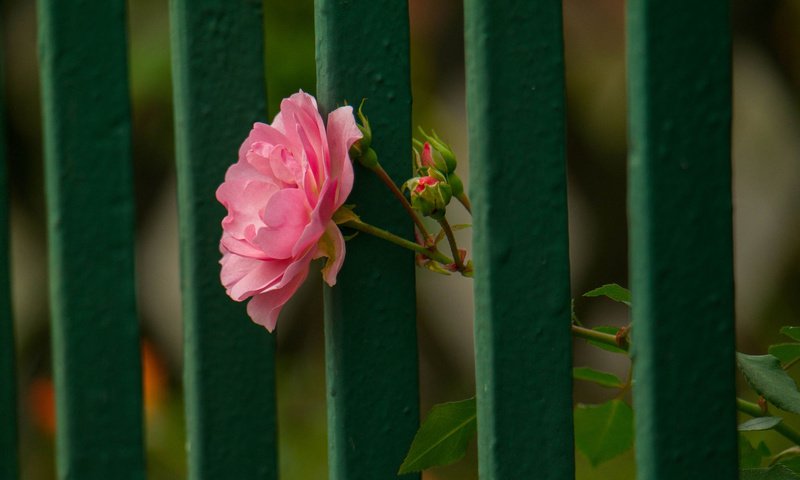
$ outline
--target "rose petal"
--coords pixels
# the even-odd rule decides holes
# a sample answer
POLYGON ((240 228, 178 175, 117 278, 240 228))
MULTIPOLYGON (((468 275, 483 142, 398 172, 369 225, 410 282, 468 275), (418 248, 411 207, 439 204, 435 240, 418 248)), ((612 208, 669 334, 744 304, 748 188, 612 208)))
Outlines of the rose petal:
POLYGON ((258 230, 253 243, 263 250, 268 257, 279 259, 291 257, 293 248, 308 224, 310 211, 304 192, 298 189, 286 189, 280 190, 270 197, 269 201, 262 214, 263 227, 258 230))
POLYGON ((236 301, 241 301, 255 294, 262 292, 271 285, 280 281, 290 262, 289 260, 260 260, 243 257, 233 254, 229 254, 226 260, 222 265, 221 279, 226 287, 229 296, 236 301))
POLYGON ((269 291, 256 295, 248 302, 247 309, 248 314, 254 322, 263 326, 270 332, 274 331, 278 317, 284 305, 298 289, 307 276, 309 268, 306 268, 302 275, 295 276, 291 282, 279 289, 269 291))
POLYGON ((353 169, 348 153, 351 146, 363 136, 356 125, 351 106, 339 107, 328 115, 327 135, 329 146, 331 168, 330 173, 331 177, 340 179, 340 190, 337 208, 342 204, 351 191, 353 182, 353 169))
POLYGON ((323 191, 319 198, 316 206, 310 215, 309 222, 297 240, 292 252, 293 255, 299 255, 312 245, 317 243, 324 232, 327 224, 331 219, 336 207, 334 201, 337 194, 336 182, 330 181, 323 186, 323 191))
POLYGON ((222 222, 223 234, 219 244, 222 255, 220 279, 231 297, 238 302, 252 296, 247 310, 254 321, 272 330, 275 326, 279 312, 307 276, 312 258, 322 256, 329 258, 323 269, 323 278, 328 284, 334 285, 345 255, 344 240, 339 229, 331 220, 334 211, 341 206, 352 188, 353 170, 348 154, 349 148, 361 135, 352 116, 352 107, 339 108, 329 115, 327 129, 323 122, 313 97, 301 91, 281 102, 281 112, 275 116, 271 125, 256 123, 239 150, 239 160, 226 171, 225 181, 217 190, 217 198, 228 210, 222 222))
POLYGON ((228 208, 228 214, 222 221, 223 230, 230 236, 240 239, 245 239, 245 229, 251 225, 259 228, 263 226, 260 209, 267 205, 273 195, 280 191, 277 185, 256 180, 250 181, 238 181, 224 182, 217 190, 217 199, 228 208))
POLYGON ((239 160, 246 158, 246 153, 252 149, 253 143, 260 142, 271 145, 288 145, 289 142, 285 134, 274 125, 268 125, 260 122, 256 122, 245 140, 240 147, 239 152, 239 160))
POLYGON ((281 117, 286 134, 295 149, 300 150, 293 153, 297 156, 305 155, 306 161, 318 184, 322 183, 323 177, 327 175, 327 168, 328 148, 325 128, 317 108, 315 100, 309 95, 301 91, 281 101, 281 117))
POLYGON ((328 258, 322 270, 323 280, 330 286, 334 286, 336 282, 336 278, 343 264, 345 253, 345 242, 342 234, 339 228, 332 220, 328 224, 324 234, 319 243, 317 254, 315 258, 324 257, 328 258))

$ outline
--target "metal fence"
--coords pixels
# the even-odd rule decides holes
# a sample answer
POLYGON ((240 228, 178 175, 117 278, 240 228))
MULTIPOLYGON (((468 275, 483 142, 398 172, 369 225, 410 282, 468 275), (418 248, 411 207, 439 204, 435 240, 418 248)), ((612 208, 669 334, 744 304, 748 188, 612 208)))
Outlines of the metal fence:
MULTIPOLYGON (((628 1, 629 161, 631 278, 633 296, 637 470, 639 479, 737 478, 733 359, 734 344, 730 170, 731 69, 728 1, 628 1)), ((480 475, 482 479, 574 478, 569 277, 566 195, 564 65, 560 0, 465 0, 467 92, 474 222, 476 365, 480 475)), ((54 364, 57 398, 57 462, 60 479, 144 479, 141 367, 134 287, 133 205, 124 0, 38 0, 44 116, 54 364)), ((225 213, 213 195, 251 122, 266 118, 261 1, 253 0, 171 0, 171 17, 185 346, 185 385, 190 478, 277 478, 274 339, 246 319, 242 305, 230 301, 218 283, 219 221, 225 213)), ((354 239, 336 287, 325 291, 325 316, 330 476, 340 480, 394 478, 419 422, 413 257, 397 248, 363 236, 354 239)), ((318 98, 323 109, 366 97, 384 167, 398 178, 407 172, 411 135, 407 2, 396 0, 316 0, 318 98)), ((16 418, 7 252, 6 187, 2 188, 0 251, 0 419, 16 418)), ((412 225, 380 190, 379 182, 363 176, 351 196, 364 215, 393 230, 412 234, 412 225)), ((15 421, 0 421, 0 478, 17 478, 15 421)))

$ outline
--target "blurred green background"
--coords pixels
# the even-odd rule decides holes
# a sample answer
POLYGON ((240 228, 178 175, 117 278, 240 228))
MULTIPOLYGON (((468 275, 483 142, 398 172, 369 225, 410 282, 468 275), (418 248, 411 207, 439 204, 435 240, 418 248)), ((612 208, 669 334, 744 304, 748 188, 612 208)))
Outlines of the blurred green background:
MULTIPOLYGON (((732 7, 734 31, 734 188, 738 350, 759 354, 778 339, 778 326, 800 323, 800 46, 800 0, 735 0, 732 7)), ((152 480, 185 478, 184 428, 180 379, 182 362, 170 64, 167 0, 129 0, 130 63, 138 233, 137 254, 139 309, 144 337, 148 466, 152 480)), ((616 282, 627 286, 627 241, 625 195, 626 127, 623 0, 564 0, 564 24, 567 66, 569 193, 572 281, 578 316, 590 325, 627 323, 627 311, 610 301, 582 299, 579 294, 603 283, 616 282)), ((53 451, 54 416, 49 349, 46 259, 39 87, 36 54, 35 1, 5 0, 0 18, 6 62, 7 131, 12 193, 12 256, 19 376, 22 478, 34 480, 54 478, 53 451)), ((278 363, 281 475, 287 479, 324 479, 327 475, 323 350, 320 281, 310 280, 282 314, 278 363)), ((410 1, 414 124, 434 128, 455 148, 464 171, 468 170, 464 94, 462 10, 458 0, 410 1)), ((423 413, 433 404, 471 396, 474 388, 470 280, 418 272, 421 389, 423 413)), ((265 26, 270 119, 281 99, 300 89, 314 93, 313 0, 265 0, 265 26)), ((576 457, 579 479, 633 479, 631 453, 593 470, 580 454, 576 457)), ((624 372, 626 361, 576 342, 575 363, 624 372)), ((465 461, 424 474, 426 479, 476 479, 474 445, 465 461)), ((576 384, 575 401, 595 402, 607 399, 609 392, 576 384)), ((769 433, 762 435, 775 450, 786 445, 769 433)), ((467 219, 456 209, 454 222, 466 223, 467 219)), ((463 243, 469 244, 469 232, 461 232, 463 243)), ((235 152, 221 162, 235 162, 235 152)))

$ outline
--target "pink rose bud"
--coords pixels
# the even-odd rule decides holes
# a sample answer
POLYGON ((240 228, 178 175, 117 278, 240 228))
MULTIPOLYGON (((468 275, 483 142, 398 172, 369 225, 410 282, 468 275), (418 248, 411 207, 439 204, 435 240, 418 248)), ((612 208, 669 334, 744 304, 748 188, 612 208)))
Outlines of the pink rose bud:
POLYGON ((443 218, 447 207, 452 197, 452 192, 450 187, 447 183, 435 178, 431 176, 416 177, 408 181, 407 185, 410 191, 411 206, 424 216, 429 216, 435 219, 439 219, 443 218))
POLYGON ((282 308, 307 277, 313 258, 328 257, 322 272, 324 280, 333 286, 345 256, 344 238, 331 217, 344 203, 352 188, 354 175, 347 150, 363 135, 355 123, 352 107, 347 106, 336 109, 328 115, 327 127, 323 122, 314 97, 301 91, 281 102, 281 109, 271 125, 256 123, 240 148, 238 162, 228 168, 225 179, 215 196, 227 208, 227 215, 222 221, 221 254, 221 281, 230 297, 236 301, 250 300, 246 309, 252 320, 272 331, 282 308))
POLYGON ((435 168, 445 174, 448 174, 454 172, 457 166, 457 161, 454 153, 450 146, 443 141, 433 130, 430 135, 420 128, 419 130, 421 134, 426 141, 426 144, 430 144, 434 152, 432 152, 433 161, 435 168))
POLYGON ((420 193, 428 186, 434 186, 438 184, 439 180, 429 176, 419 178, 418 182, 414 190, 416 193, 420 193))
POLYGON ((432 154, 432 150, 431 146, 429 142, 425 142, 423 146, 421 154, 420 159, 422 166, 427 167, 434 167, 434 162, 432 154))

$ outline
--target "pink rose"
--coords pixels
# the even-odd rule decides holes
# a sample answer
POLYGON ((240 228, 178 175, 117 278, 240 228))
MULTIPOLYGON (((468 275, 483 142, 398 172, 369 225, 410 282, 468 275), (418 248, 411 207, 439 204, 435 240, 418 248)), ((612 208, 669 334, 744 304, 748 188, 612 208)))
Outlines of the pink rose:
POLYGON ((229 210, 222 222, 223 232, 220 244, 221 281, 230 297, 237 302, 252 297, 246 309, 253 321, 272 331, 282 308, 306 278, 313 258, 328 257, 322 272, 324 280, 330 285, 334 285, 345 255, 344 239, 338 227, 332 220, 333 213, 344 203, 352 188, 354 174, 347 150, 362 135, 355 123, 351 107, 341 107, 329 114, 326 128, 319 113, 315 98, 301 91, 281 102, 281 110, 270 125, 256 123, 239 150, 239 160, 227 170, 224 183, 217 189, 216 198, 229 210))

